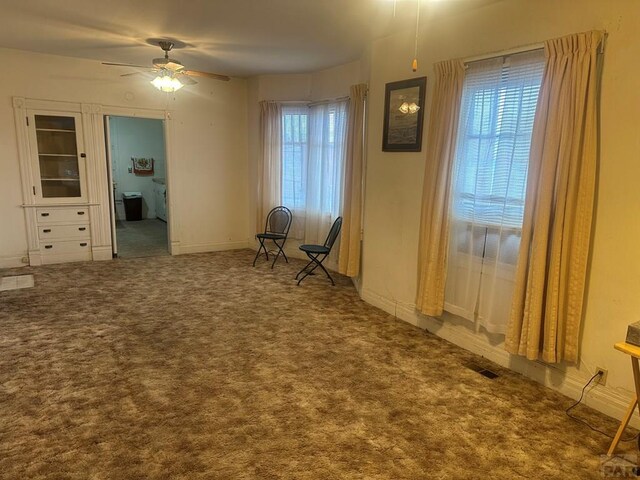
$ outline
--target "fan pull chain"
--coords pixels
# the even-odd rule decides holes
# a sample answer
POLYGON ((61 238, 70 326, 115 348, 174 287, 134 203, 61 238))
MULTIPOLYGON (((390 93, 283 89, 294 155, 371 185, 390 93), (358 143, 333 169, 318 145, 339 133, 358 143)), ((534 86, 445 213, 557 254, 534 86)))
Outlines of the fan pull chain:
POLYGON ((417 7, 416 14, 416 24, 415 39, 414 54, 414 58, 412 64, 412 72, 416 72, 418 68, 418 63, 417 59, 418 51, 418 40, 419 30, 420 8, 420 0, 416 0, 417 7))

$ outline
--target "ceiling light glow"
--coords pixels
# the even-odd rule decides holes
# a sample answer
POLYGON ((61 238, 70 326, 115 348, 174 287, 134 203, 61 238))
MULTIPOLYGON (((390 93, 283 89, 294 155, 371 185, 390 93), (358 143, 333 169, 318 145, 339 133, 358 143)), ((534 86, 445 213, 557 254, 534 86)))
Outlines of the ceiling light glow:
POLYGON ((169 72, 165 71, 166 72, 160 72, 150 83, 159 90, 163 92, 171 93, 176 91, 183 87, 183 84, 169 72))

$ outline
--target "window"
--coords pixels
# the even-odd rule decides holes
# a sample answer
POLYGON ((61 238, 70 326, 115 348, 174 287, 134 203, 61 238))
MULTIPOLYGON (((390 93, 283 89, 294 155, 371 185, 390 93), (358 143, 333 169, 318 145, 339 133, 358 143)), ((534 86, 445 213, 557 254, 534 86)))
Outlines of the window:
POLYGON ((488 225, 500 225, 518 228, 522 226, 529 154, 533 124, 544 65, 541 54, 523 54, 505 59, 492 59, 470 66, 466 75, 462 101, 461 117, 456 154, 456 168, 454 214, 456 218, 488 225))
POLYGON ((294 211, 293 237, 317 241, 326 233, 325 226, 330 225, 340 213, 342 197, 342 184, 344 176, 344 162, 346 135, 347 102, 336 102, 307 106, 284 106, 282 110, 282 204, 294 211))
POLYGON ((445 302, 447 310, 483 325, 490 332, 503 333, 508 318, 525 204, 526 184, 533 125, 544 66, 544 55, 541 50, 504 57, 494 58, 469 64, 464 83, 453 175, 448 272, 445 302))
POLYGON ((307 210, 334 217, 339 217, 342 197, 342 183, 344 175, 344 164, 346 128, 346 102, 316 105, 310 108, 310 130, 309 169, 307 181, 308 198, 307 203, 307 210))
POLYGON ((304 209, 306 202, 306 188, 305 184, 308 152, 308 108, 300 106, 285 106, 282 111, 282 204, 293 210, 304 209))

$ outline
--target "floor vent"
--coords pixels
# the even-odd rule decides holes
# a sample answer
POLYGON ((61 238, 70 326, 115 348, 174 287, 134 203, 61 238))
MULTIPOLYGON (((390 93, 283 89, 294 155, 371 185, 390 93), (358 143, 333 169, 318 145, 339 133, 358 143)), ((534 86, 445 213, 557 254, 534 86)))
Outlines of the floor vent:
POLYGON ((498 377, 499 375, 494 372, 493 372, 489 370, 485 369, 478 372, 479 373, 484 376, 490 379, 494 379, 498 377))
POLYGON ((470 363, 465 365, 468 368, 490 379, 494 379, 500 376, 494 372, 474 363, 470 363))
POLYGON ((0 278, 0 291, 14 290, 16 289, 29 288, 34 286, 34 280, 33 275, 21 275, 17 276, 9 276, 0 278))

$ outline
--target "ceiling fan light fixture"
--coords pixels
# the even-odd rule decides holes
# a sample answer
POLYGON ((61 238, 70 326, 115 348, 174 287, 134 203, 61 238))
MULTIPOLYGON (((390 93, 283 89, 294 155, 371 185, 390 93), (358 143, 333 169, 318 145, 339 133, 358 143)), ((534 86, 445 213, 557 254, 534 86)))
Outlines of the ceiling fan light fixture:
POLYGON ((178 79, 171 75, 167 72, 160 72, 150 83, 159 90, 163 92, 170 93, 174 92, 178 90, 184 86, 178 79))

